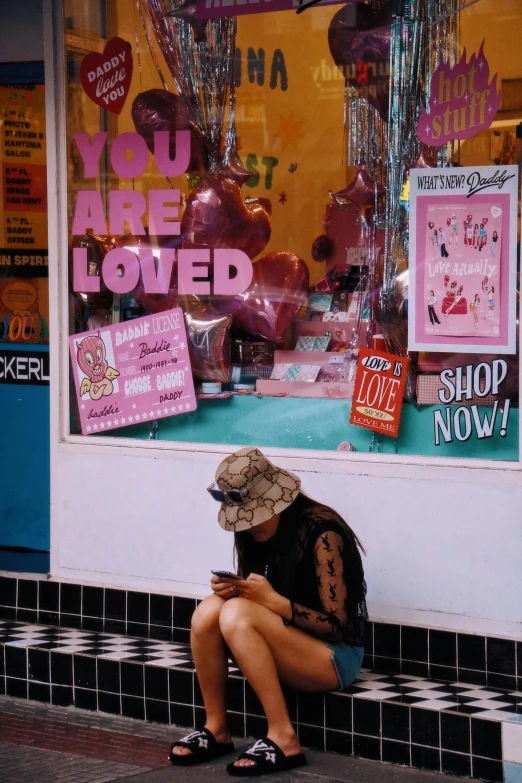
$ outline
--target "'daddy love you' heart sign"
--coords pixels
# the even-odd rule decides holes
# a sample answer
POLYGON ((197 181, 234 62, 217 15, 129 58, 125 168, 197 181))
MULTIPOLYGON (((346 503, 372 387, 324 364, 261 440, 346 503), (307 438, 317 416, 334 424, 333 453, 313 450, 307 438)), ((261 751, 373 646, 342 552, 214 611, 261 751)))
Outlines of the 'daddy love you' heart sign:
POLYGON ((84 90, 91 100, 101 107, 116 114, 120 114, 126 99, 132 79, 133 63, 130 45, 123 38, 115 37, 108 41, 102 53, 90 52, 83 58, 80 71, 81 82, 84 90))

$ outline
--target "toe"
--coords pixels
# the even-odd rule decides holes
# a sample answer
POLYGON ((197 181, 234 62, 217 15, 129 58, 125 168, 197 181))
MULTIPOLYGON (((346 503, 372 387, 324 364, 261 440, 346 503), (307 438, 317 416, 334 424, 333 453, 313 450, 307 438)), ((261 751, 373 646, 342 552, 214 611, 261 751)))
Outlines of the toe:
POLYGON ((181 756, 189 755, 191 752, 189 749, 182 746, 174 746, 173 751, 174 755, 181 756))

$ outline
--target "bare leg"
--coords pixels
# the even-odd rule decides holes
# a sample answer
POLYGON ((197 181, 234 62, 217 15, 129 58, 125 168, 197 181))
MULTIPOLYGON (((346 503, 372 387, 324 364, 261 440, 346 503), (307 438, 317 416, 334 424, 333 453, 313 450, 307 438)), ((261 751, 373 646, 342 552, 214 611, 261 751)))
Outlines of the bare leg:
MULTIPOLYGON (((220 625, 223 635, 234 655, 236 661, 260 700, 268 722, 268 736, 288 755, 299 754, 300 744, 291 723, 279 679, 298 689, 315 692, 325 691, 340 686, 331 658, 333 653, 323 642, 293 628, 285 626, 281 617, 262 606, 243 598, 234 598, 223 606, 220 616, 220 625)), ((253 765, 253 761, 243 760, 237 765, 253 765)))
MULTIPOLYGON (((228 728, 226 716, 225 692, 228 670, 227 653, 224 640, 219 625, 219 616, 225 601, 216 595, 212 595, 205 599, 196 609, 193 616, 191 626, 191 645, 193 657, 206 711, 206 726, 218 742, 230 742, 230 732, 228 728)), ((173 751, 175 755, 187 755, 192 752, 187 748, 176 746, 173 751)))

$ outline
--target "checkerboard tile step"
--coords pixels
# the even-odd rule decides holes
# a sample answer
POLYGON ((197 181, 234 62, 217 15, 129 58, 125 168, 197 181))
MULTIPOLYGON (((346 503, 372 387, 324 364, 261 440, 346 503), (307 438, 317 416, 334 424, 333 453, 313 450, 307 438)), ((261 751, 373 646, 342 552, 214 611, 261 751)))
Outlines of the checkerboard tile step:
MULTIPOLYGON (((351 687, 340 693, 313 695, 288 693, 290 716, 296 724, 302 743, 307 746, 478 778, 497 783, 504 781, 502 736, 506 736, 506 747, 512 748, 518 737, 522 744, 522 692, 504 690, 462 682, 437 681, 415 676, 363 670, 351 687)), ((9 621, 0 621, 0 691, 16 697, 79 707, 165 723, 190 726, 201 723, 204 712, 189 645, 9 621)), ((229 702, 232 731, 239 735, 261 735, 264 729, 264 720, 258 701, 233 661, 229 661, 229 702)))

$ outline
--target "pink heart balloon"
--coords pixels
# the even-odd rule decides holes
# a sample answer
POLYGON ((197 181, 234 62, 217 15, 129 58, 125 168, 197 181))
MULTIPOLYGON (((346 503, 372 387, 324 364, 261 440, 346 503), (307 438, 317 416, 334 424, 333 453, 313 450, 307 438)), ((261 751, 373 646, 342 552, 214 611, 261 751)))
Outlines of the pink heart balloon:
POLYGON ((251 259, 263 251, 270 239, 271 225, 269 216, 258 201, 246 204, 243 199, 239 185, 234 181, 223 177, 209 176, 202 180, 196 190, 192 192, 187 202, 181 225, 181 232, 184 248, 198 248, 202 247, 239 249, 245 252, 251 259))
POLYGON ((280 339, 296 318, 299 311, 306 300, 309 283, 309 273, 305 262, 297 256, 287 251, 280 251, 269 254, 255 263, 252 283, 249 289, 238 298, 238 307, 233 314, 233 323, 248 333, 275 342, 280 339))

